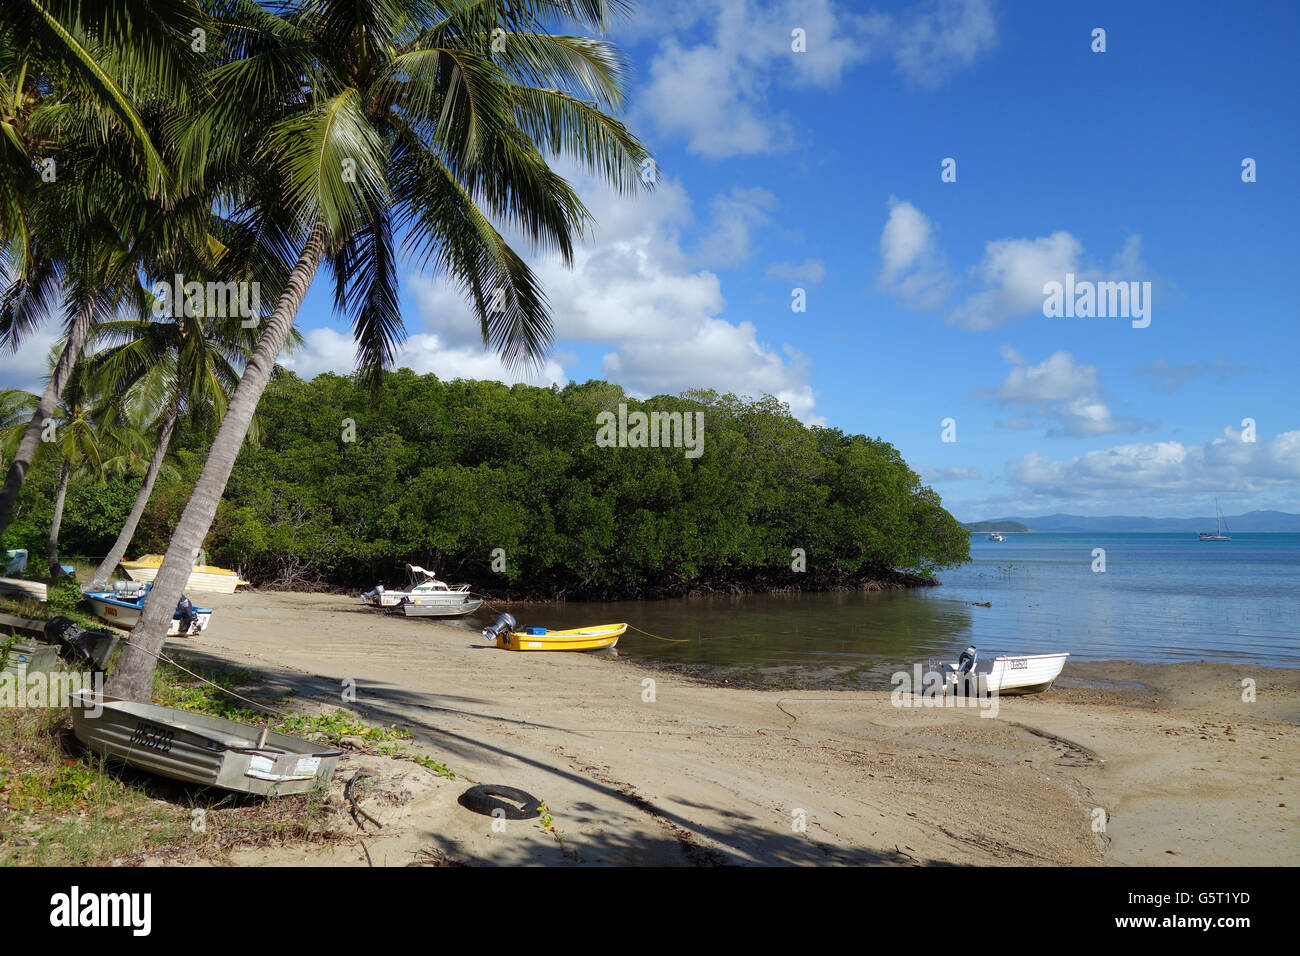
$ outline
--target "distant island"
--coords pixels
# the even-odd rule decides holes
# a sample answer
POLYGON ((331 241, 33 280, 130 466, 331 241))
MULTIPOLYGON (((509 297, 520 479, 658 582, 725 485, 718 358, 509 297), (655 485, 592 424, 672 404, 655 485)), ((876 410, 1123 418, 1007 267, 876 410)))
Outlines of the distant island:
MULTIPOLYGON (((1064 514, 1056 514, 1038 517, 1013 517, 963 523, 962 527, 972 532, 1015 531, 1102 533, 1167 532, 1197 532, 1215 529, 1215 516, 1184 518, 1162 518, 1139 516, 1084 516, 1064 514)), ((1300 515, 1271 510, 1250 512, 1223 518, 1229 531, 1244 533, 1300 533, 1300 515)))
POLYGON ((1012 520, 997 520, 993 521, 983 521, 962 523, 962 527, 966 530, 972 532, 997 532, 1024 533, 1032 531, 1029 527, 1022 523, 1012 520))

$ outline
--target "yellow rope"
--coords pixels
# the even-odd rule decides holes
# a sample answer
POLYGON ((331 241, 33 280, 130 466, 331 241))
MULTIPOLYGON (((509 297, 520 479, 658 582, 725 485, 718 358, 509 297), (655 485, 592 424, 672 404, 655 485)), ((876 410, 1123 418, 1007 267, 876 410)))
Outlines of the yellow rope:
POLYGON ((634 625, 628 624, 627 627, 642 634, 662 641, 678 643, 689 642, 689 639, 679 639, 664 637, 642 630, 634 625))

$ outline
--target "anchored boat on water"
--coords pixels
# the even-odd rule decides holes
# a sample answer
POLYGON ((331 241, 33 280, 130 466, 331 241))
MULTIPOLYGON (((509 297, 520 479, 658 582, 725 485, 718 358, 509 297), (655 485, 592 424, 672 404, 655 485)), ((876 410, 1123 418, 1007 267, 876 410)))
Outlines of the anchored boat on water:
POLYGON ((1216 531, 1212 534, 1208 532, 1202 532, 1198 534, 1198 539, 1202 541, 1232 541, 1230 534, 1224 533, 1228 530, 1226 523, 1223 519, 1220 510, 1217 496, 1215 500, 1216 510, 1216 531))
POLYGON ((563 630, 553 630, 537 627, 519 628, 514 618, 509 614, 501 614, 495 624, 483 630, 483 639, 496 641, 496 647, 514 651, 563 651, 590 650, 614 647, 627 627, 626 623, 610 624, 563 630))
POLYGON ((237 792, 273 796, 303 793, 330 781, 342 751, 310 741, 221 718, 149 704, 128 701, 83 690, 69 695, 72 706, 73 730, 77 739, 94 753, 141 770, 193 784, 213 786, 237 792))
MULTIPOLYGON (((191 591, 222 593, 233 593, 238 585, 245 585, 249 582, 240 579, 235 571, 209 565, 195 565, 191 571, 185 589, 191 591)), ((121 567, 133 581, 149 583, 154 581, 163 560, 164 555, 146 554, 134 561, 121 561, 121 567)))
POLYGON ((945 688, 955 687, 967 679, 976 678, 991 693, 1002 695, 1033 694, 1048 690, 1059 675, 1068 656, 1068 652, 1052 654, 1017 656, 1001 656, 979 661, 977 647, 972 645, 962 652, 956 664, 945 662, 936 666, 931 662, 931 670, 937 669, 944 678, 945 688))
MULTIPOLYGON (((97 617, 118 627, 129 630, 138 622, 147 596, 152 587, 152 583, 122 582, 115 582, 113 590, 84 592, 84 596, 97 617)), ((190 636, 199 634, 208 627, 213 613, 211 609, 195 607, 189 599, 182 594, 168 631, 169 636, 185 635, 190 636)))

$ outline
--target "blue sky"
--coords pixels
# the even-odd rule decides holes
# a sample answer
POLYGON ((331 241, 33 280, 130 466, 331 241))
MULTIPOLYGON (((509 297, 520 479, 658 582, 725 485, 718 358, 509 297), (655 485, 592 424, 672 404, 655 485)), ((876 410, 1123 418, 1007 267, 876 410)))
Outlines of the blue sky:
MULTIPOLYGON (((652 194, 622 201, 574 174, 600 225, 571 270, 533 255, 554 306, 558 335, 551 360, 532 382, 609 378, 640 396, 698 387, 782 397, 800 418, 891 440, 961 519, 1051 513, 1211 514, 1216 493, 1226 514, 1267 507, 1300 512, 1300 385, 1295 285, 1300 251, 1295 37, 1300 29, 1300 5, 1278 2, 1238 9, 1214 3, 1058 3, 957 0, 870 4, 804 0, 672 0, 651 5, 613 35, 633 58, 635 75, 626 117, 655 154, 660 181, 652 194), (1047 318, 1042 285, 1068 272, 1086 280, 1151 282, 1150 326, 1136 329, 1127 317, 1047 318), (941 182, 943 159, 956 160, 956 182, 941 182), (790 310, 795 287, 806 290, 806 312, 790 310), (1242 182, 1242 160, 1257 163, 1257 182, 1242 182), (1106 52, 1092 52, 1094 28, 1105 29, 1106 52), (943 442, 943 419, 955 420, 956 442, 943 442), (795 28, 805 31, 806 52, 790 49, 795 28), (1254 419, 1254 441, 1243 440, 1243 419, 1254 419)), ((409 340, 400 364, 448 377, 512 379, 482 348, 468 310, 438 280, 410 267, 402 285, 409 340)), ((346 327, 331 315, 328 282, 318 281, 298 319, 309 347, 285 362, 303 374, 351 367, 346 327)))

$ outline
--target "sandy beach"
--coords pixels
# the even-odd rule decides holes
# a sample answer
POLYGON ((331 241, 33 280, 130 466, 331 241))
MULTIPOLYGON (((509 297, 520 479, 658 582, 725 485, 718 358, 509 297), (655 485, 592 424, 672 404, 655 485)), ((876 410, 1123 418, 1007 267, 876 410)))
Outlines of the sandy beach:
POLYGON ((405 726, 415 735, 411 747, 447 763, 459 776, 448 781, 410 763, 349 754, 341 762, 334 789, 359 769, 378 773, 382 782, 366 807, 385 827, 351 844, 234 852, 235 863, 357 865, 406 865, 428 855, 473 864, 584 864, 741 865, 770 864, 1255 865, 1300 863, 1294 774, 1299 755, 1300 671, 1203 663, 1147 665, 1120 662, 1069 664, 1057 688, 1044 695, 1002 699, 992 720, 971 709, 895 707, 886 688, 876 692, 780 692, 718 687, 641 666, 627 656, 510 653, 486 646, 474 632, 381 614, 348 597, 268 592, 203 596, 216 611, 212 627, 198 639, 169 639, 167 650, 258 671, 276 693, 294 693, 301 706, 341 706, 344 681, 356 682, 354 710, 374 721, 405 726), (554 820, 554 834, 532 821, 512 822, 494 833, 491 820, 458 806, 457 796, 473 782, 521 787, 545 802, 554 820), (1243 702, 1243 678, 1255 681, 1255 702, 1243 702))

